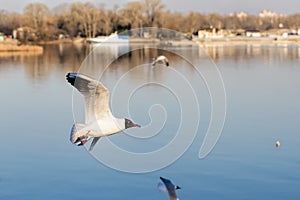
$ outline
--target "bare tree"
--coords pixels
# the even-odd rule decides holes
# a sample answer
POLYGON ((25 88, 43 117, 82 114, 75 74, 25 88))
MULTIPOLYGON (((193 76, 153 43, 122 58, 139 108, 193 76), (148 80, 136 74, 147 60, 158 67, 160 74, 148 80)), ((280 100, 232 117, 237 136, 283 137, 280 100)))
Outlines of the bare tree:
POLYGON ((88 2, 84 4, 80 3, 75 3, 71 5, 70 13, 69 17, 73 17, 72 21, 73 25, 74 24, 80 27, 78 27, 86 37, 95 37, 95 36, 97 32, 97 23, 99 18, 99 14, 94 4, 88 2))
POLYGON ((180 13, 177 12, 173 13, 169 11, 161 13, 161 18, 160 23, 163 28, 166 28, 178 31, 181 31, 183 29, 183 25, 185 24, 184 20, 185 20, 184 16, 180 13))
POLYGON ((190 12, 185 18, 185 23, 184 23, 186 27, 186 32, 188 32, 192 33, 196 32, 201 29, 206 28, 210 26, 210 21, 209 23, 206 16, 201 14, 197 12, 190 12))
POLYGON ((155 26, 161 26, 160 22, 160 18, 164 8, 165 8, 165 5, 162 4, 161 0, 144 0, 144 10, 146 18, 146 26, 152 27, 155 26))
POLYGON ((136 0, 127 3, 122 9, 117 5, 112 9, 105 9, 104 3, 97 7, 92 2, 82 3, 63 4, 55 8, 51 15, 47 6, 41 3, 32 3, 25 6, 23 14, 11 13, 4 10, 0 10, 0 31, 8 35, 15 29, 21 26, 25 26, 25 30, 36 33, 39 39, 47 39, 60 33, 69 34, 71 37, 79 35, 87 37, 94 37, 102 34, 107 35, 115 31, 119 32, 127 29, 143 27, 162 27, 172 29, 177 31, 191 34, 196 32, 200 29, 214 28, 221 29, 254 29, 265 30, 277 28, 283 28, 298 29, 300 26, 300 14, 288 15, 275 15, 262 17, 254 15, 240 15, 236 14, 230 15, 222 15, 214 13, 210 14, 202 14, 198 12, 183 13, 166 11, 162 0, 146 0, 140 1, 136 0))
POLYGON ((41 30, 45 24, 46 19, 50 16, 50 13, 48 8, 45 4, 39 3, 32 3, 25 7, 24 11, 24 15, 26 19, 27 25, 39 31, 41 31, 41 30))
POLYGON ((294 15, 290 15, 287 17, 283 16, 282 18, 286 20, 283 20, 286 25, 286 27, 287 27, 295 29, 300 27, 300 14, 292 14, 294 15))
POLYGON ((135 2, 130 2, 126 4, 124 8, 120 11, 122 17, 121 19, 121 23, 124 25, 129 25, 131 29, 132 28, 139 28, 143 26, 144 19, 143 14, 143 10, 142 12, 143 7, 142 3, 139 1, 133 1, 135 2))
POLYGON ((106 10, 105 9, 105 4, 100 4, 100 5, 98 9, 98 15, 99 17, 97 23, 97 34, 103 35, 107 35, 111 32, 110 23, 110 19, 106 10))
POLYGON ((9 17, 8 15, 9 15, 7 11, 3 10, 0 10, 0 32, 3 32, 7 34, 8 31, 7 28, 8 30, 7 25, 7 21, 9 17))

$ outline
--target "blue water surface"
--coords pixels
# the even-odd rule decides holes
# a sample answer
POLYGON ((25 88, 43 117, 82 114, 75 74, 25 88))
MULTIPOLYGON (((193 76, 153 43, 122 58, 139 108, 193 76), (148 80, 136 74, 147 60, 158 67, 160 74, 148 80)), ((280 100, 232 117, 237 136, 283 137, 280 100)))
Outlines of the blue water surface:
MULTIPOLYGON (((80 47, 71 45, 45 46, 44 55, 27 55, 20 54, 0 57, 0 82, 1 88, 0 109, 1 113, 0 178, 0 199, 73 199, 168 199, 167 195, 160 192, 156 188, 160 176, 168 178, 183 189, 177 192, 180 199, 208 199, 212 200, 253 199, 274 200, 284 199, 295 200, 300 199, 300 128, 299 124, 300 114, 300 47, 209 47, 205 50, 212 58, 211 62, 216 64, 223 78, 227 99, 227 112, 224 128, 219 141, 211 153, 203 159, 198 158, 199 150, 209 123, 210 115, 209 95, 203 83, 198 85, 202 95, 201 100, 201 121, 198 134, 189 149, 173 164, 155 172, 136 174, 122 172, 109 168, 97 160, 84 148, 73 145, 69 140, 69 133, 74 121, 72 104, 73 88, 65 81, 65 73, 72 71, 77 71, 89 52, 88 47, 80 47), (282 144, 279 149, 274 146, 278 139, 282 144)), ((130 105, 133 117, 144 125, 149 123, 149 118, 142 106, 154 103, 163 103, 169 111, 169 116, 172 121, 167 121, 165 131, 170 133, 180 120, 177 99, 166 90, 152 85, 136 94, 137 107, 130 105)), ((155 149, 163 144, 153 138, 138 141, 131 137, 124 135, 116 135, 111 139, 133 151, 141 152, 155 149)), ((136 50, 129 56, 123 55, 120 62, 127 66, 131 63, 139 63, 142 55, 151 61, 151 55, 157 52, 136 50)), ((195 76, 190 66, 186 65, 175 55, 171 67, 187 71, 191 81, 195 76)), ((113 80, 129 68, 117 66, 109 68, 106 80, 113 80)), ((204 51, 194 47, 185 47, 180 51, 204 51)), ((147 73, 132 77, 132 83, 147 73)), ((163 79, 169 76, 161 74, 158 78, 163 79)), ((169 140, 170 138, 157 135, 163 139, 169 140)), ((117 49, 113 48, 114 53, 118 54, 117 49)))

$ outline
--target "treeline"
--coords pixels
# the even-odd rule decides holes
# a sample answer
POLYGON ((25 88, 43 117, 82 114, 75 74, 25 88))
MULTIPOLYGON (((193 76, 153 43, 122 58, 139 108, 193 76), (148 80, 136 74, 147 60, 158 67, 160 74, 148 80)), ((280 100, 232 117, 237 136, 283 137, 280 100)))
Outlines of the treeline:
POLYGON ((164 4, 159 0, 145 0, 141 1, 135 1, 129 2, 122 7, 115 5, 112 9, 107 9, 104 4, 96 5, 90 2, 86 3, 79 2, 70 4, 63 4, 50 11, 48 7, 41 3, 32 3, 26 6, 22 14, 8 12, 4 10, 0 10, 0 32, 10 36, 13 31, 20 27, 27 27, 34 31, 38 38, 42 40, 46 40, 55 39, 56 36, 63 35, 73 38, 78 36, 85 37, 94 37, 100 35, 107 35, 116 31, 121 32, 121 31, 144 27, 160 27, 172 29, 177 31, 191 34, 201 29, 217 28, 218 29, 249 29, 262 31, 271 29, 282 28, 296 28, 300 27, 300 14, 297 14, 285 16, 279 15, 271 17, 261 17, 254 15, 245 15, 241 16, 236 14, 226 15, 222 15, 214 13, 210 14, 204 14, 197 12, 192 12, 184 14, 177 12, 170 12, 164 4))

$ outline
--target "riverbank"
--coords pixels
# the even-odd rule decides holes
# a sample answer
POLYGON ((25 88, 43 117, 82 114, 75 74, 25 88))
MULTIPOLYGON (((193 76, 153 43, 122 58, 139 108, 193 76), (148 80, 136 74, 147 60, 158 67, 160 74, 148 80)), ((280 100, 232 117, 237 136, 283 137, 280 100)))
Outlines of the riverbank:
POLYGON ((282 37, 278 36, 280 37, 230 37, 212 38, 214 37, 208 38, 195 38, 192 40, 182 39, 184 40, 169 40, 165 39, 161 40, 157 39, 146 39, 142 38, 134 39, 136 38, 130 39, 130 44, 146 44, 151 43, 160 44, 168 46, 184 46, 199 45, 203 47, 218 46, 287 46, 291 45, 300 46, 300 36, 282 37))
POLYGON ((195 42, 201 46, 209 47, 210 46, 284 46, 291 45, 300 46, 300 38, 299 36, 296 36, 292 37, 232 37, 214 38, 198 39, 194 40, 195 42))
POLYGON ((0 45, 0 53, 5 52, 43 52, 43 47, 39 46, 25 45, 0 45))
MULTIPOLYGON (((184 40, 166 40, 139 38, 129 38, 129 44, 133 45, 148 44, 154 44, 166 46, 194 46, 194 45, 203 47, 234 46, 300 46, 300 36, 293 36, 291 37, 233 37, 211 38, 195 38, 192 40, 182 39, 184 40)), ((48 41, 40 42, 39 45, 19 45, 19 41, 10 39, 5 41, 0 41, 0 54, 9 53, 13 52, 16 53, 20 52, 22 53, 39 54, 43 54, 43 45, 52 44, 63 44, 68 43, 79 44, 86 44, 85 38, 77 38, 75 39, 67 39, 48 41)))
POLYGON ((2 41, 0 43, 0 53, 9 52, 36 52, 41 53, 43 52, 43 48, 42 46, 34 45, 20 45, 18 41, 17 40, 9 39, 8 40, 2 41))

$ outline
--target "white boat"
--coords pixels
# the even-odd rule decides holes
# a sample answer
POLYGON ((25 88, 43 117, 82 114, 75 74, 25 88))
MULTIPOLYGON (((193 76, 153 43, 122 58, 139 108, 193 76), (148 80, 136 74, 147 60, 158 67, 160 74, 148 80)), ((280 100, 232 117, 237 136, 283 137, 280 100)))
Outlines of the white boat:
POLYGON ((119 35, 116 33, 112 33, 111 35, 107 36, 101 36, 94 38, 89 38, 88 37, 87 42, 92 43, 129 43, 129 37, 127 36, 119 35))

